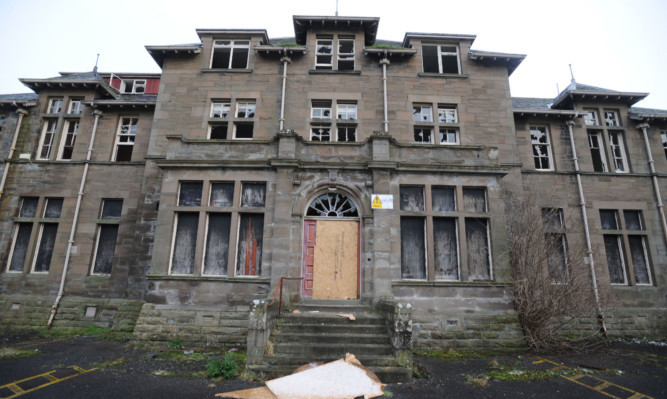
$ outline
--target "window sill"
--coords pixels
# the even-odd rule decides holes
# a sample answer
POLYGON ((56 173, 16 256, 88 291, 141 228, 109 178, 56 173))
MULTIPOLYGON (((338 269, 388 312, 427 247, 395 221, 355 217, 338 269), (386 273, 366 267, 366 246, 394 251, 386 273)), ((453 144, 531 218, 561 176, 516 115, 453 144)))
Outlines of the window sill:
POLYGON ((431 281, 421 280, 392 280, 392 287, 409 286, 436 287, 498 287, 511 286, 511 283, 501 282, 497 282, 492 280, 478 281, 464 281, 442 280, 431 281))
POLYGON ((358 70, 345 71, 333 70, 309 70, 308 72, 309 74, 320 75, 360 75, 362 71, 358 70))
POLYGON ((160 280, 183 281, 220 281, 234 283, 251 283, 270 284, 270 278, 266 277, 256 277, 248 276, 244 277, 236 276, 224 276, 202 275, 169 275, 147 274, 146 277, 150 280, 160 280))
POLYGON ((254 69, 232 69, 217 68, 213 69, 201 69, 202 73, 252 73, 254 69))
POLYGON ((427 77, 440 78, 447 79, 445 78, 461 79, 465 79, 469 78, 469 74, 453 74, 445 73, 447 74, 435 73, 427 73, 423 72, 418 74, 419 77, 427 77))

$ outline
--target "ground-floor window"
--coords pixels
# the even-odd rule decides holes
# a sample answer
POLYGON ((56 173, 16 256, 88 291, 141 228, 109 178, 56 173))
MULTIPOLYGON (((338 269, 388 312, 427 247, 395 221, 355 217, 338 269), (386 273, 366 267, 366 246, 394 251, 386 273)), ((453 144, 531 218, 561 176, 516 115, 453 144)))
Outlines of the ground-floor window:
POLYGON ((119 199, 103 199, 100 212, 100 216, 96 223, 98 223, 93 262, 92 274, 109 274, 111 273, 115 251, 123 200, 119 199))
POLYGON ((604 232, 603 238, 609 276, 611 284, 628 285, 652 285, 648 240, 642 210, 630 210, 600 209, 600 215, 601 227, 604 232))
POLYGON ((470 187, 400 185, 401 276, 405 279, 450 280, 488 280, 492 277, 489 226, 487 208, 486 189, 470 187))

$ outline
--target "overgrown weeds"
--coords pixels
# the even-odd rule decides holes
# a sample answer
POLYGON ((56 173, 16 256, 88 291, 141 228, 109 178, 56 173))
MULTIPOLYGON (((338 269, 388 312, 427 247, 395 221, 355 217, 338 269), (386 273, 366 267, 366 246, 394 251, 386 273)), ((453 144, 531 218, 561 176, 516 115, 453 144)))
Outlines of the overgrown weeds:
POLYGON ((10 360, 30 357, 44 353, 43 351, 36 349, 26 349, 4 348, 0 348, 0 360, 10 360))

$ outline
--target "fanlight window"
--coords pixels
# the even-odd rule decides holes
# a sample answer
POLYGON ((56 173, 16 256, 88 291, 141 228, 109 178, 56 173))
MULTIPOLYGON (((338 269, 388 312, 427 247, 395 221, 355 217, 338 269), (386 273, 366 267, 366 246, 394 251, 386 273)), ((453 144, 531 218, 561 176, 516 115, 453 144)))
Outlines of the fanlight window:
POLYGON ((332 193, 327 193, 316 198, 309 206, 307 212, 307 216, 332 217, 358 217, 358 212, 356 206, 351 200, 342 194, 332 193))

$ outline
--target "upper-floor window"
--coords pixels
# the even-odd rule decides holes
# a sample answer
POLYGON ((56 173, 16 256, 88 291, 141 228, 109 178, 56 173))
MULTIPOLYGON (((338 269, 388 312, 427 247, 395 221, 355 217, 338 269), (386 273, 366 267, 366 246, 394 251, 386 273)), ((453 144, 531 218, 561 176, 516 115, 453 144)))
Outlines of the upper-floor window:
POLYGON ((37 159, 45 160, 49 159, 53 146, 56 133, 57 124, 57 120, 53 119, 49 119, 45 121, 44 125, 40 139, 38 152, 37 159))
POLYGON ((456 105, 440 104, 423 104, 415 103, 412 111, 414 124, 413 131, 413 139, 415 143, 420 143, 431 144, 435 142, 441 144, 459 144, 459 137, 458 114, 456 105), (434 106, 437 110, 437 120, 434 125, 434 106))
POLYGON ((599 172, 607 172, 608 170, 605 153, 602 135, 602 132, 598 130, 589 130, 587 134, 588 134, 588 139, 594 171, 599 172))
POLYGON ((146 89, 146 85, 147 81, 144 79, 123 79, 121 82, 121 86, 120 90, 122 93, 133 94, 139 94, 144 93, 146 89))
POLYGON ((49 100, 47 113, 52 114, 60 114, 62 111, 63 103, 63 99, 61 98, 51 98, 49 100))
POLYGON ((460 69, 459 48, 455 45, 422 45, 423 70, 427 73, 456 74, 460 74, 460 69))
POLYGON ((246 69, 248 66, 250 40, 214 40, 211 62, 211 68, 218 69, 246 69))
POLYGON ((324 36, 319 36, 316 41, 315 58, 315 70, 332 70, 347 71, 354 70, 355 62, 355 42, 353 36, 338 36, 336 41, 333 35, 328 35, 324 36))
POLYGON ((546 126, 531 126, 530 129, 532 148, 535 169, 540 170, 553 170, 551 147, 548 131, 546 126))
POLYGON ((663 146, 664 152, 665 152, 665 156, 667 159, 667 131, 663 131, 665 130, 661 131, 661 138, 663 146))
POLYGON ((209 126, 208 139, 221 139, 226 140, 230 136, 236 139, 253 139, 254 122, 256 106, 255 102, 251 100, 237 100, 233 101, 228 99, 223 100, 212 100, 209 118, 209 126), (231 125, 232 130, 231 135, 227 133, 231 125), (232 109, 235 111, 232 115, 232 109))
POLYGON ((311 104, 311 141, 328 142, 355 142, 357 137, 357 126, 356 122, 357 116, 357 104, 352 101, 338 101, 335 106, 336 108, 335 118, 332 117, 333 102, 329 100, 313 100, 311 104))
POLYGON ((327 100, 320 101, 312 101, 311 114, 311 118, 316 119, 331 119, 332 102, 327 100))
POLYGON ((138 118, 134 117, 121 117, 116 138, 112 160, 118 162, 131 161, 131 158, 137 132, 138 118))
POLYGON ((59 150, 58 159, 65 160, 72 159, 73 151, 76 140, 78 133, 80 123, 78 119, 66 120, 65 127, 66 125, 65 131, 62 135, 60 148, 59 150))
POLYGON ((236 118, 241 120, 235 122, 233 136, 236 139, 252 139, 253 135, 254 123, 251 121, 254 119, 256 106, 255 102, 248 102, 245 101, 236 103, 236 118), (244 122, 243 119, 249 120, 244 122))
POLYGON ((69 105, 68 111, 67 113, 72 115, 77 114, 81 114, 83 111, 83 106, 82 99, 78 98, 74 98, 70 100, 69 105))
POLYGON ((597 111, 593 110, 586 110, 584 116, 583 115, 585 125, 590 126, 598 126, 599 124, 597 113, 597 111))
POLYGON ((337 114, 336 118, 340 120, 357 120, 357 103, 343 103, 339 102, 337 105, 337 114))
POLYGON ((613 111, 605 110, 604 113, 605 122, 606 126, 612 127, 616 127, 621 126, 617 111, 613 111))
POLYGON ((210 118, 229 118, 230 114, 231 106, 231 102, 227 100, 223 100, 221 101, 213 101, 211 105, 211 109, 210 118))
POLYGON ((628 171, 627 159, 624 144, 623 133, 618 131, 609 131, 609 143, 610 149, 616 172, 621 173, 627 173, 628 171))

